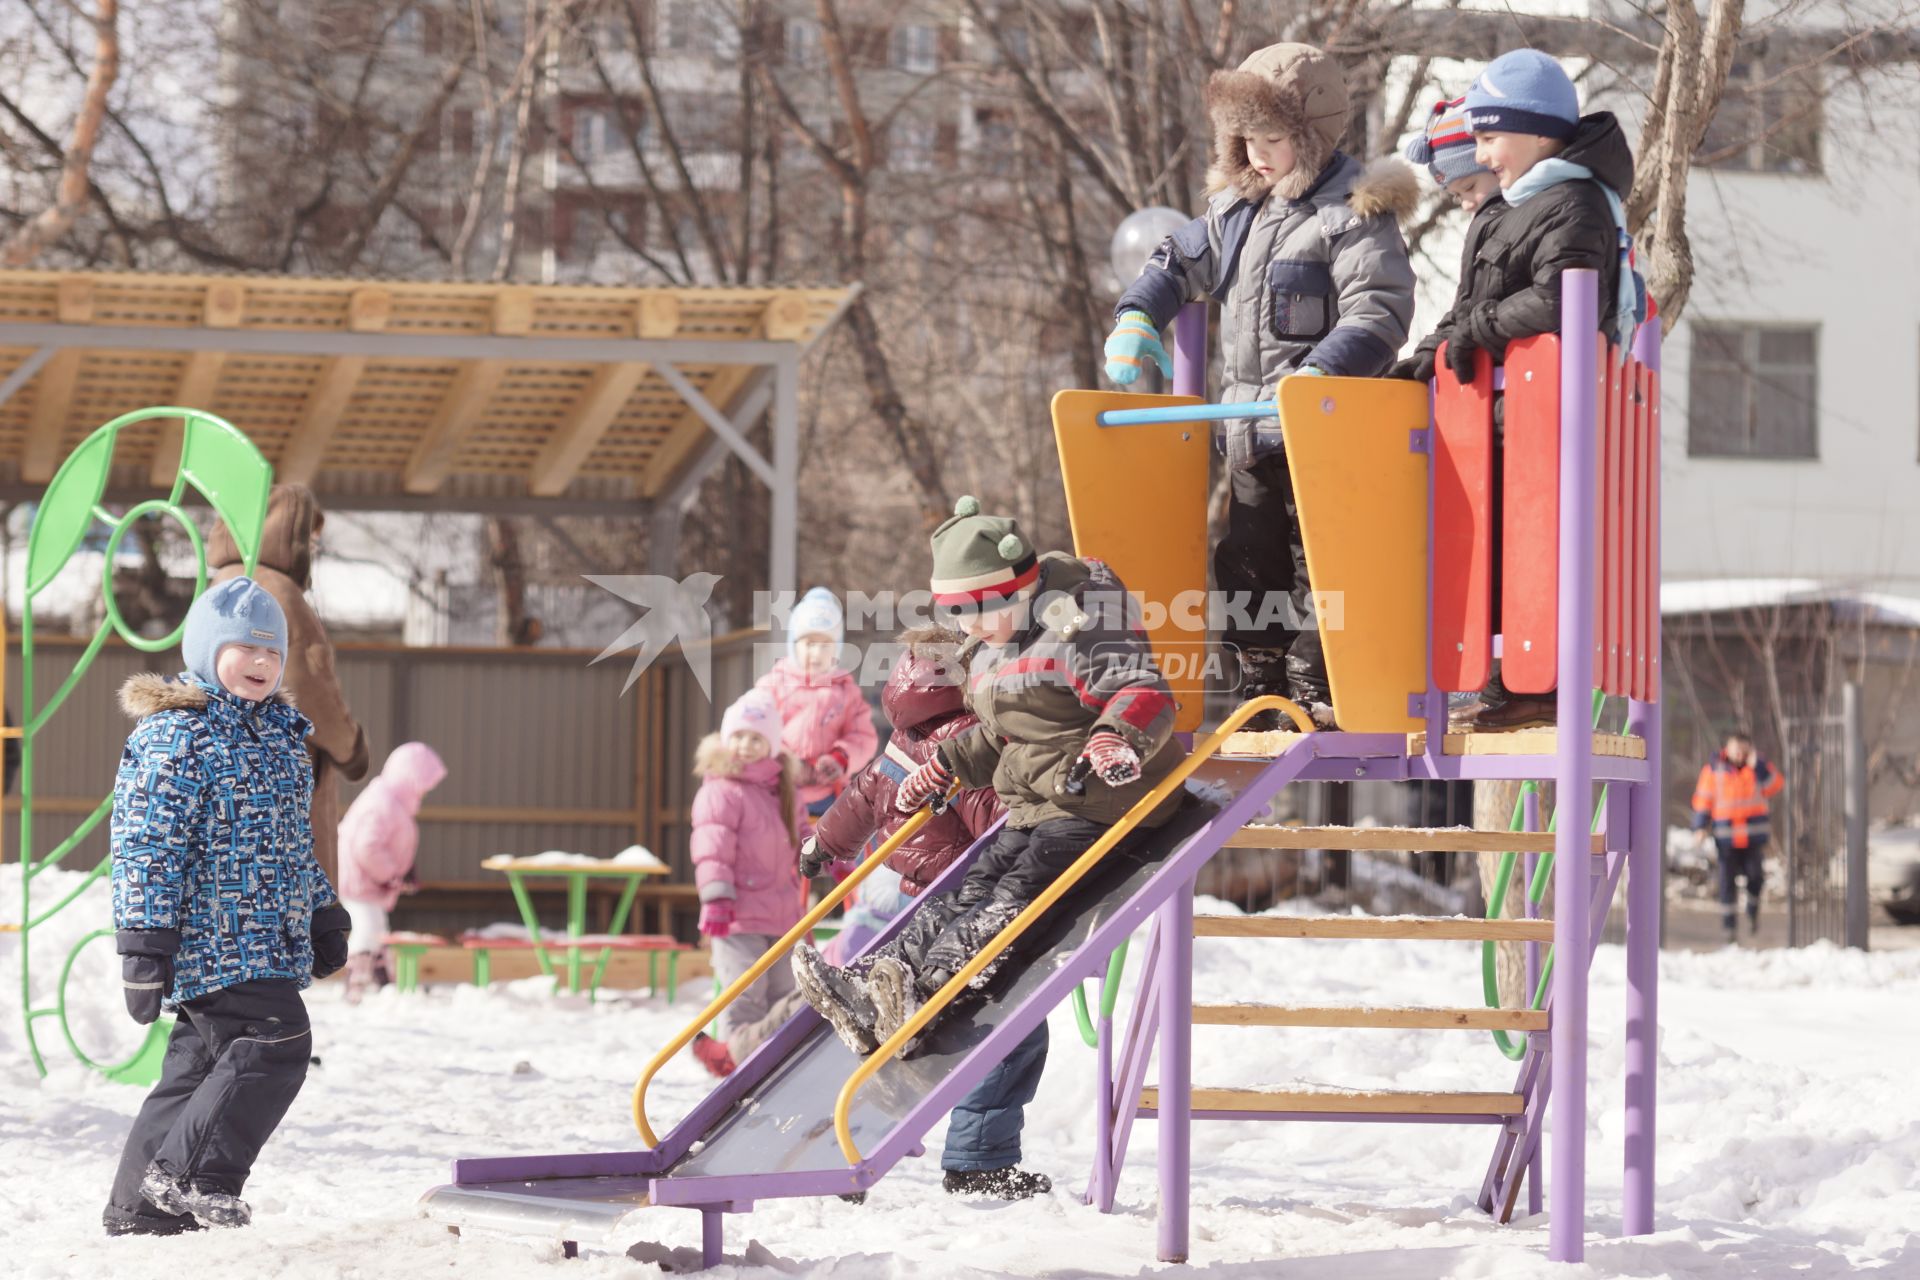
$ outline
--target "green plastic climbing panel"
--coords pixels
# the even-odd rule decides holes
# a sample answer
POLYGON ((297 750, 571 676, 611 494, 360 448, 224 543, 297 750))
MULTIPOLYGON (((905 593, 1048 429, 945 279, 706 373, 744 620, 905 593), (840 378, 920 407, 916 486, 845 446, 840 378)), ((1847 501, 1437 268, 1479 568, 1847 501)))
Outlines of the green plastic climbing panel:
POLYGON ((20 982, 27 1043, 36 1069, 44 1076, 48 1067, 37 1034, 41 1022, 53 1020, 75 1059, 117 1081, 146 1086, 158 1078, 171 1021, 156 1022, 139 1048, 119 1063, 94 1061, 78 1044, 68 1018, 67 988, 77 960, 89 945, 112 937, 111 920, 84 936, 63 959, 51 991, 34 991, 33 970, 34 931, 74 903, 88 887, 111 871, 110 855, 94 866, 82 882, 50 906, 35 910, 30 889, 36 876, 58 864, 110 814, 112 795, 108 795, 83 819, 73 833, 42 856, 34 845, 35 741, 87 673, 111 631, 142 652, 160 652, 179 645, 180 629, 156 640, 140 636, 127 628, 112 591, 112 566, 120 544, 135 520, 157 513, 183 526, 195 550, 196 596, 206 587, 207 567, 200 532, 181 504, 191 490, 209 505, 231 532, 249 574, 257 563, 272 477, 271 467, 248 438, 224 419, 199 410, 161 405, 128 413, 99 427, 67 457, 42 496, 29 533, 21 641, 21 807, 17 848, 22 866, 20 982), (61 574, 97 523, 109 529, 102 588, 106 616, 68 677, 42 706, 35 702, 34 602, 61 574), (184 432, 180 465, 167 499, 142 502, 117 515, 102 505, 122 430, 155 419, 181 421, 184 432))

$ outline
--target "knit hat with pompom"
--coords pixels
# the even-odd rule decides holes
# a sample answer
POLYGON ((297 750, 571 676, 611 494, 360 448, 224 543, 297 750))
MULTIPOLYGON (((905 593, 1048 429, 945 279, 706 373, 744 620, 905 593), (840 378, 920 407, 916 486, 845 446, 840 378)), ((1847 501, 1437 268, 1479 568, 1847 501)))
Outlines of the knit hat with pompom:
POLYGON ((931 589, 936 607, 989 607, 1014 595, 1038 579, 1038 561, 1033 548, 1012 517, 983 515, 977 498, 965 495, 955 504, 954 513, 931 534, 933 565, 931 589))

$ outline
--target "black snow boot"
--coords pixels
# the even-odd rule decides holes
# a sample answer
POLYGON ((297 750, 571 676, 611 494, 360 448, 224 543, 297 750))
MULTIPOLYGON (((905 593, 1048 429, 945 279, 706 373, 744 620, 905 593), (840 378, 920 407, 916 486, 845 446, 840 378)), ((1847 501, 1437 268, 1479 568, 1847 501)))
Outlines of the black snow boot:
MULTIPOLYGON (((1238 693, 1241 703, 1263 696, 1290 696, 1286 665, 1286 654, 1282 650, 1243 648, 1236 651, 1242 680, 1238 693)), ((1257 714, 1242 727, 1248 732, 1270 732, 1293 728, 1290 720, 1277 710, 1266 710, 1257 714)))
POLYGON ((143 1197, 161 1212, 173 1215, 190 1214, 200 1225, 208 1227, 242 1227, 250 1224, 250 1207, 237 1196, 210 1188, 180 1182, 164 1167, 156 1163, 149 1166, 140 1188, 143 1197))
POLYGON ((143 1212, 130 1213, 110 1206, 103 1216, 104 1232, 110 1237, 138 1235, 157 1236, 171 1236, 203 1229, 200 1223, 189 1214, 169 1216, 143 1212))
POLYGON ((1313 657, 1305 657, 1291 652, 1286 658, 1287 696, 1305 711, 1318 729, 1330 730, 1335 728, 1331 693, 1324 661, 1313 657))
POLYGON ((995 1170, 965 1171, 948 1170, 942 1183, 947 1194, 989 1197, 1005 1201, 1021 1200, 1050 1193, 1052 1184, 1046 1175, 1025 1171, 1014 1165, 995 1170))
POLYGON ((803 997, 829 1024, 844 1043, 860 1057, 870 1054, 879 1046, 874 1031, 877 1013, 860 976, 829 965, 813 947, 802 943, 794 949, 791 963, 798 987, 803 997))

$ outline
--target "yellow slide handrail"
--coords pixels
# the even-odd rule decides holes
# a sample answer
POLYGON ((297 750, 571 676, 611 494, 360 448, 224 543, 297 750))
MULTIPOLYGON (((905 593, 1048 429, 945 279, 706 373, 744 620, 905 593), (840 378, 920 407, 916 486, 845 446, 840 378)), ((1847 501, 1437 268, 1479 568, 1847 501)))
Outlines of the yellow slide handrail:
POLYGON ((659 1142, 649 1123, 645 1111, 645 1094, 656 1072, 753 983, 784 956, 799 939, 810 936, 814 926, 930 819, 931 809, 924 808, 912 815, 899 829, 760 957, 747 971, 722 992, 695 1019, 649 1062, 633 1088, 631 1106, 634 1123, 650 1149, 659 1142))
POLYGON ((854 1142, 850 1127, 851 1105, 859 1089, 907 1044, 1007 947, 1063 896, 1141 820, 1150 814, 1204 762, 1219 751, 1250 717, 1268 709, 1284 711, 1303 734, 1314 731, 1310 719, 1294 702, 1275 694, 1251 698, 1228 716, 1221 726, 1160 781, 979 952, 883 1044, 870 1054, 843 1085, 835 1104, 834 1123, 839 1146, 850 1166, 856 1166, 864 1159, 854 1142))

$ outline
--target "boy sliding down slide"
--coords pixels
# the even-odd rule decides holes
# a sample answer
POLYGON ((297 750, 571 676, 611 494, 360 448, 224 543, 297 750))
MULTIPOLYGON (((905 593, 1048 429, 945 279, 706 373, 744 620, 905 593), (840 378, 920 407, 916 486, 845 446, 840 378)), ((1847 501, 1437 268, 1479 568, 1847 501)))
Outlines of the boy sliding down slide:
MULTIPOLYGON (((909 813, 958 785, 966 789, 991 784, 1008 810, 1008 821, 956 890, 928 898, 897 937, 874 952, 866 972, 829 966, 811 946, 795 949, 793 964, 801 992, 854 1052, 865 1056, 893 1034, 1185 756, 1172 731, 1176 705, 1134 618, 1125 589, 1103 563, 1055 552, 1038 558, 1012 518, 981 514, 977 500, 967 496, 932 536, 934 601, 969 638, 959 658, 976 727, 946 742, 899 785, 895 805, 909 813)), ((969 986, 981 990, 1011 963, 1015 972, 1032 958, 1018 943, 996 956, 969 986)), ((1142 830, 1163 825, 1183 801, 1176 791, 1138 825, 1142 830)))

